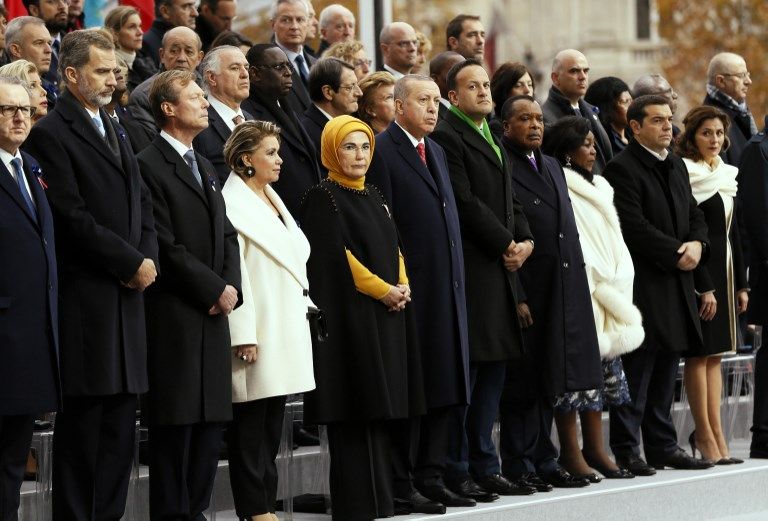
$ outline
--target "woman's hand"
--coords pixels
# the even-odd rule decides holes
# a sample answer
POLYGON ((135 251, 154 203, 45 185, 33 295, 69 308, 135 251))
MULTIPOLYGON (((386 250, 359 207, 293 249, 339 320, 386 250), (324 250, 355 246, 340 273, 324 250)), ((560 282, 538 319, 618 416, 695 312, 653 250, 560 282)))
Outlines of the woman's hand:
POLYGON ((714 317, 716 313, 717 307, 717 302, 714 296, 714 292, 709 292, 701 295, 700 298, 700 304, 699 315, 702 320, 707 321, 711 321, 714 317))
POLYGON ((379 300, 388 308, 389 311, 399 311, 404 309, 405 305, 410 298, 411 297, 406 297, 405 290, 398 286, 390 286, 389 292, 379 300))
POLYGON ((235 356, 246 363, 252 363, 257 361, 258 355, 258 346, 255 344, 251 344, 247 345, 240 345, 235 347, 236 351, 235 356))
POLYGON ((737 314, 742 314, 747 310, 749 298, 747 290, 739 290, 736 295, 737 314))
POLYGON ((406 302, 411 302, 411 292, 410 288, 408 284, 398 284, 397 287, 402 290, 405 298, 406 302))

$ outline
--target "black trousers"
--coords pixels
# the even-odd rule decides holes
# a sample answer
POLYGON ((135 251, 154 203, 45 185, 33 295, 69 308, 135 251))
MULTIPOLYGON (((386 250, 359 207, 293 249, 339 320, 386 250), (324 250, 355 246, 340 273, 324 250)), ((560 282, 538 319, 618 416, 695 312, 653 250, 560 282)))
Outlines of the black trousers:
POLYGON ((246 402, 233 404, 233 419, 227 430, 230 480, 237 516, 244 518, 275 511, 278 481, 276 461, 281 439, 286 398, 284 395, 246 402))
POLYGON ((35 415, 10 415, 4 416, 0 415, 0 521, 16 521, 18 517, 18 510, 20 503, 20 489, 23 482, 27 455, 31 444, 35 415))
POLYGON ((646 458, 650 460, 660 460, 678 450, 677 435, 672 419, 671 413, 679 362, 679 355, 671 352, 644 347, 622 357, 622 359, 631 397, 632 403, 610 409, 610 445, 615 457, 625 457, 631 454, 640 455, 640 432, 642 428, 642 441, 646 458))
MULTIPOLYGON (((755 378, 754 391, 754 410, 752 431, 753 435, 753 447, 763 450, 768 446, 768 345, 765 345, 757 351, 756 358, 754 380, 755 378)), ((768 326, 763 326, 765 333, 763 334, 768 334, 768 326)))
POLYGON ((444 477, 452 432, 459 432, 464 428, 461 419, 467 407, 463 405, 430 408, 420 419, 418 433, 418 448, 414 473, 414 477, 417 487, 430 486, 445 486, 444 477))
POLYGON ((72 521, 77 520, 119 520, 124 512, 134 453, 137 398, 134 394, 118 394, 105 396, 64 397, 62 412, 58 413, 55 422, 53 442, 52 491, 52 520, 72 521))
POLYGON ((327 429, 330 457, 330 487, 332 506, 332 520, 337 521, 355 521, 370 520, 380 517, 390 517, 394 515, 393 483, 391 457, 392 451, 390 436, 390 426, 385 422, 346 422, 328 424, 327 429))
POLYGON ((222 433, 223 423, 199 423, 191 425, 149 426, 150 520, 204 520, 203 513, 209 506, 223 438, 222 433))

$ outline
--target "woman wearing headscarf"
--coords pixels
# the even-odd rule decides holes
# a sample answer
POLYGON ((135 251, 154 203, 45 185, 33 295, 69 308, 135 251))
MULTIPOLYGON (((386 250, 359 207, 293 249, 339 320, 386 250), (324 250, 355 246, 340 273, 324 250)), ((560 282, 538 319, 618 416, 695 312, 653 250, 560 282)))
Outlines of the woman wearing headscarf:
POLYGON ((308 264, 311 298, 326 313, 328 340, 314 347, 316 390, 305 395, 305 422, 326 424, 331 460, 330 484, 333 520, 359 520, 393 516, 394 496, 403 497, 413 485, 399 481, 402 459, 391 438, 400 435, 406 422, 397 421, 424 413, 425 408, 419 351, 410 331, 409 313, 410 289, 396 229, 384 199, 375 187, 364 182, 375 144, 373 130, 359 119, 349 116, 339 116, 327 122, 321 137, 321 158, 329 176, 307 192, 301 205, 300 220, 312 250, 308 264))

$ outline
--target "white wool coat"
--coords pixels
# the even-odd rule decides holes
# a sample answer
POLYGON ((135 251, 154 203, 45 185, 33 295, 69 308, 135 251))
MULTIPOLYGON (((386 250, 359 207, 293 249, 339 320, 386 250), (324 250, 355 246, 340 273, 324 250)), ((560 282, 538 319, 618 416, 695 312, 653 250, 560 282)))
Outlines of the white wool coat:
POLYGON ((251 190, 239 176, 231 173, 222 191, 226 204, 228 217, 238 232, 242 281, 243 305, 229 314, 229 321, 232 350, 232 399, 236 403, 309 391, 315 388, 311 338, 306 314, 309 304, 306 263, 310 253, 309 243, 277 194, 269 185, 264 192, 280 213, 285 224, 276 216, 271 208, 251 190), (258 357, 255 363, 247 363, 236 357, 235 345, 258 344, 258 357))
POLYGON ((564 171, 580 238, 589 283, 601 357, 605 359, 611 359, 637 349, 645 339, 640 311, 633 303, 634 268, 630 254, 622 236, 619 220, 613 201, 614 190, 602 176, 594 176, 592 184, 572 169, 565 167, 564 171))

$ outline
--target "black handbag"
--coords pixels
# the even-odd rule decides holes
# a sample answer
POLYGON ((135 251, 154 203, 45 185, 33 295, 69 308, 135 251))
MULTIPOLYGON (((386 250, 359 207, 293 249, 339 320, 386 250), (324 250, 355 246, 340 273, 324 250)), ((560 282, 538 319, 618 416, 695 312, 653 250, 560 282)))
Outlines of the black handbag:
POLYGON ((310 330, 313 340, 320 343, 325 341, 328 337, 327 325, 325 320, 324 313, 321 309, 311 306, 308 309, 306 316, 309 322, 310 330))

